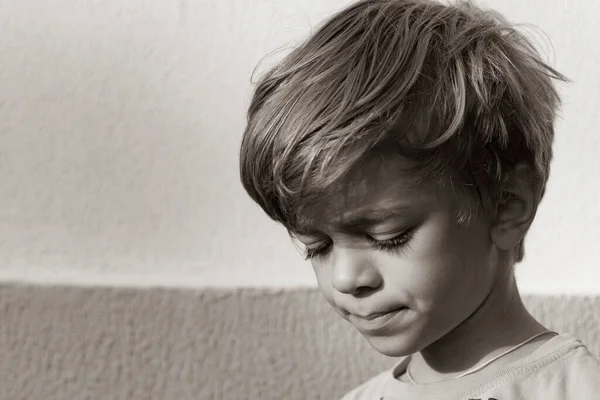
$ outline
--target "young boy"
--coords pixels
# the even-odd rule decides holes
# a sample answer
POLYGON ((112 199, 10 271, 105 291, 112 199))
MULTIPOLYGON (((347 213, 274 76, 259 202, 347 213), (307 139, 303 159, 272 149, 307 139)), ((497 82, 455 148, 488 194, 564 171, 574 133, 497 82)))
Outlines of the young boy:
POLYGON ((374 349, 387 356, 404 357, 398 364, 345 395, 344 399, 436 400, 465 399, 507 400, 524 399, 600 399, 600 360, 570 334, 551 332, 532 317, 523 305, 515 282, 514 267, 524 257, 524 239, 544 192, 552 159, 553 125, 560 100, 551 80, 567 81, 565 77, 543 62, 528 40, 496 13, 483 11, 469 3, 447 5, 425 0, 361 0, 330 18, 321 28, 260 80, 251 103, 241 149, 241 179, 246 190, 272 219, 285 225, 293 240, 303 244, 306 256, 312 262, 321 292, 337 313, 354 325, 374 349))

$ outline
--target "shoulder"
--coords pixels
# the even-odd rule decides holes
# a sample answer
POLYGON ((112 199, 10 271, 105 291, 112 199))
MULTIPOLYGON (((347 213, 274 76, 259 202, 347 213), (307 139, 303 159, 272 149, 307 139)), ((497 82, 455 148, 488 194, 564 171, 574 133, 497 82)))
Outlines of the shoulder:
POLYGON ((371 378, 354 389, 346 394, 341 400, 379 400, 381 396, 382 391, 385 381, 389 378, 390 370, 385 371, 371 378))
MULTIPOLYGON (((570 380, 579 382, 582 384, 586 384, 586 383, 595 385, 594 387, 600 390, 600 356, 593 354, 583 343, 565 357, 562 364, 562 374, 568 376, 570 380)), ((598 394, 600 398, 600 392, 598 394)))
POLYGON ((541 370, 543 377, 538 383, 546 382, 539 389, 562 393, 569 398, 588 399, 600 399, 600 358, 589 350, 584 344, 579 341, 575 341, 572 349, 566 354, 547 367, 541 370))

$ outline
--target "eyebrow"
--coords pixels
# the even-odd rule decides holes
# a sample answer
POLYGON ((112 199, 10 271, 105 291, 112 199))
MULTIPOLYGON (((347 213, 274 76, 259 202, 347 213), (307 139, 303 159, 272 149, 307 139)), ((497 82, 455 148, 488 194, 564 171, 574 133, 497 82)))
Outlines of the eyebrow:
MULTIPOLYGON (((405 204, 401 204, 388 207, 379 207, 361 210, 353 213, 348 213, 342 218, 336 220, 328 224, 338 230, 343 230, 350 231, 373 226, 387 221, 394 218, 405 217, 409 215, 412 208, 405 204)), ((311 224, 303 224, 293 231, 302 235, 313 235, 320 232, 311 224)))

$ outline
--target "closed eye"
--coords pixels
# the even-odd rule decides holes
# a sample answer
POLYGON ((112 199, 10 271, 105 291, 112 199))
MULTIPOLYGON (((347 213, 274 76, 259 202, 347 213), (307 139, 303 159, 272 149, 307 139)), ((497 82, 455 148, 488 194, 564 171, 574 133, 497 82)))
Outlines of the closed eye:
MULTIPOLYGON (((412 238, 415 229, 410 229, 393 238, 382 240, 376 240, 369 236, 368 239, 373 249, 381 251, 392 252, 400 250, 404 248, 412 238)), ((328 242, 320 246, 311 248, 306 248, 304 252, 305 260, 310 260, 322 258, 329 254, 333 245, 332 243, 328 242)))

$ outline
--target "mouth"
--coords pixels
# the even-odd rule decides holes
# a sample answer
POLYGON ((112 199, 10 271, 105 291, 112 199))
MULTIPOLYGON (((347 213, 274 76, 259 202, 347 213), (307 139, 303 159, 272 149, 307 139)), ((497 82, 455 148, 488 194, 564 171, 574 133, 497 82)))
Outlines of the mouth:
POLYGON ((355 317, 365 320, 369 321, 374 320, 383 316, 400 311, 407 309, 409 307, 402 306, 400 308, 384 312, 370 314, 366 316, 363 316, 355 314, 354 313, 355 317))
POLYGON ((360 330, 374 333, 379 332, 383 332, 391 320, 400 320, 406 313, 409 307, 400 307, 400 308, 386 312, 370 314, 366 316, 362 316, 351 314, 349 318, 353 324, 360 330))

